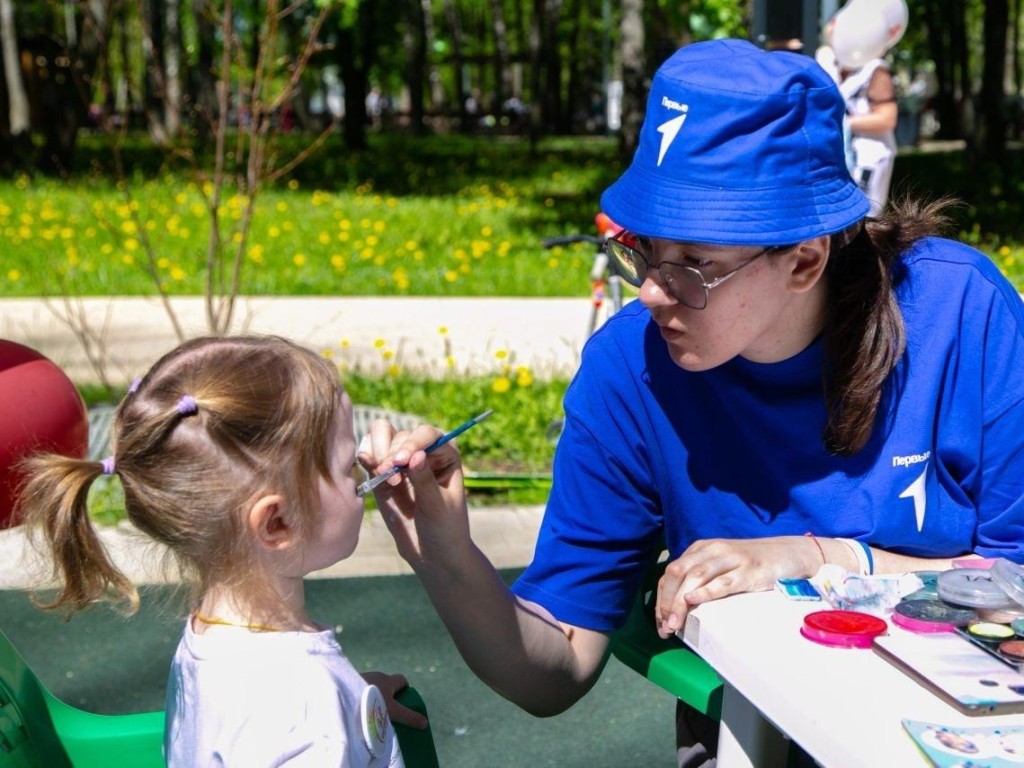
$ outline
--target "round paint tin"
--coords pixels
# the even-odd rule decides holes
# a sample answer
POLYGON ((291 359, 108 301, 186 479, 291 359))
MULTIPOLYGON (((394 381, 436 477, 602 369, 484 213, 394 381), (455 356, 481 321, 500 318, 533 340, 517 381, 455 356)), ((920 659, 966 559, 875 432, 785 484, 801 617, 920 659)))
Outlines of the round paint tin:
POLYGON ((874 638, 887 630, 887 623, 878 617, 855 611, 835 610, 813 612, 805 616, 800 632, 806 638, 820 644, 833 647, 862 648, 871 647, 874 638))
POLYGON ((892 617, 893 623, 911 631, 924 633, 952 631, 958 626, 964 626, 977 618, 974 610, 950 605, 939 600, 905 599, 896 605, 892 617))
POLYGON ((1014 632, 1008 625, 980 621, 968 625, 967 630, 971 635, 985 641, 999 641, 1008 640, 1014 637, 1014 632))
POLYGON ((941 600, 960 606, 985 609, 1000 609, 1013 607, 1017 604, 994 579, 990 569, 974 568, 955 568, 938 574, 938 595, 941 600))
POLYGON ((992 565, 991 574, 993 579, 1014 602, 1013 609, 1024 610, 1024 568, 1006 559, 999 559, 992 565))
POLYGON ((1024 619, 1015 619, 1010 622, 1010 626, 1017 636, 1024 637, 1024 619))

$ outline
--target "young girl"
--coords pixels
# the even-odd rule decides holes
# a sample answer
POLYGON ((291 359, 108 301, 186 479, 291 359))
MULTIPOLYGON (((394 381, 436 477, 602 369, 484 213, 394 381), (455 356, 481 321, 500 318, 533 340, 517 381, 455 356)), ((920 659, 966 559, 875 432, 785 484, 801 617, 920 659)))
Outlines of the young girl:
MULTIPOLYGON (((163 357, 130 391, 118 409, 113 431, 113 455, 99 463, 46 454, 30 460, 21 500, 29 523, 42 530, 63 587, 48 607, 76 611, 103 597, 124 602, 134 611, 138 592, 107 556, 86 512, 87 489, 100 474, 120 476, 128 518, 142 531, 170 548, 184 575, 195 586, 195 603, 172 663, 166 702, 165 754, 169 765, 287 765, 402 766, 403 762, 381 691, 359 676, 329 629, 315 623, 305 611, 303 577, 353 553, 364 511, 352 473, 355 456, 351 403, 331 365, 315 354, 277 337, 193 339, 163 357)), ((405 685, 404 677, 369 673, 390 696, 405 685)), ((426 723, 406 709, 402 720, 421 727, 426 723)))

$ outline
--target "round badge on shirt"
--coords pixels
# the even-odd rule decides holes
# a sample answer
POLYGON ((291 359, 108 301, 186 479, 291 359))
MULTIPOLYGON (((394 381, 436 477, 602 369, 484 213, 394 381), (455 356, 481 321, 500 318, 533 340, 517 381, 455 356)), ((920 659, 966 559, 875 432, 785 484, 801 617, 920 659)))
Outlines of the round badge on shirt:
POLYGON ((364 690, 361 698, 360 719, 364 741, 372 756, 377 757, 383 756, 388 748, 390 723, 384 698, 380 690, 374 685, 368 685, 364 690))

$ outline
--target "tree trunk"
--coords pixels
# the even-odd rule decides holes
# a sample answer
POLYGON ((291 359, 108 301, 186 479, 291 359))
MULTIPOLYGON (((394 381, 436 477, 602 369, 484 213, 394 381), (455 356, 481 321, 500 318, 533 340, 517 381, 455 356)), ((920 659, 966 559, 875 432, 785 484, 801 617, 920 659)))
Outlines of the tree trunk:
POLYGON ((192 12, 196 29, 197 46, 196 67, 191 74, 191 98, 192 122, 200 140, 212 138, 214 131, 214 124, 217 108, 214 43, 216 31, 216 25, 210 9, 208 0, 192 0, 192 12))
POLYGON ((181 59, 182 45, 180 25, 180 0, 165 0, 165 29, 166 33, 164 53, 164 65, 165 95, 164 114, 166 132, 172 140, 180 134, 182 113, 181 59))
POLYGON ((351 27, 342 27, 339 32, 339 42, 337 48, 337 61, 344 86, 345 117, 343 134, 348 148, 354 150, 367 148, 366 126, 367 120, 366 103, 369 73, 374 58, 376 42, 375 35, 374 3, 370 0, 364 0, 359 5, 356 18, 351 27))
POLYGON ((542 45, 544 68, 543 108, 542 113, 546 133, 556 131, 560 123, 560 117, 563 110, 563 91, 561 79, 562 71, 560 49, 559 27, 561 15, 562 0, 544 0, 544 16, 542 30, 542 45))
POLYGON ((27 136, 30 128, 29 104, 22 75, 12 0, 0 0, 0 43, 2 51, 5 82, 8 98, 8 126, 11 137, 16 141, 23 136, 27 136))
POLYGON ((424 46, 428 65, 428 75, 430 100, 429 107, 431 111, 438 112, 443 109, 445 100, 444 92, 439 71, 432 57, 436 38, 434 21, 431 0, 420 0, 420 4, 423 23, 424 46))
POLYGON ((427 52, 425 44, 424 26, 422 5, 418 3, 409 3, 404 6, 406 13, 406 20, 403 33, 403 48, 405 52, 405 65, 403 69, 403 77, 408 93, 408 108, 410 128, 415 135, 423 135, 426 131, 424 96, 425 92, 425 74, 427 70, 427 52))
POLYGON ((622 100, 622 114, 619 145, 620 154, 624 162, 630 161, 636 149, 644 113, 645 89, 643 0, 622 0, 622 16, 620 25, 621 39, 620 45, 623 89, 622 100))
POLYGON ((983 162, 1000 165, 1005 157, 1006 141, 1006 118, 1004 110, 1006 61, 1009 14, 1008 0, 987 0, 984 11, 983 30, 984 37, 983 68, 980 97, 980 113, 975 133, 976 138, 975 145, 983 162))
POLYGON ((509 57, 508 34, 502 0, 490 0, 492 23, 492 29, 494 37, 494 82, 495 112, 503 115, 505 102, 511 93, 511 84, 507 67, 509 57))
POLYGON ((142 0, 143 22, 143 51, 145 66, 145 75, 143 81, 143 106, 151 139, 157 146, 166 146, 169 141, 163 114, 166 97, 166 83, 164 77, 165 19, 164 0, 142 0))
POLYGON ((455 4, 455 0, 444 0, 444 9, 449 28, 452 45, 452 63, 454 74, 454 84, 455 98, 457 105, 458 122, 461 130, 466 133, 474 128, 474 117, 469 114, 464 78, 465 72, 462 51, 462 38, 461 27, 458 10, 455 4))

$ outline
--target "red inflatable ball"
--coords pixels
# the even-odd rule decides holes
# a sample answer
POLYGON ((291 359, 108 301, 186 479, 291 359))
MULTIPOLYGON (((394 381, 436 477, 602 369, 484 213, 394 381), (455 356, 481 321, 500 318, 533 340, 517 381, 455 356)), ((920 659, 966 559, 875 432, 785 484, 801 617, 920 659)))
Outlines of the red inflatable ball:
POLYGON ((88 419, 85 406, 75 386, 58 366, 35 350, 7 340, 0 340, 0 530, 18 523, 14 517, 14 498, 21 478, 15 467, 19 461, 36 452, 47 451, 81 458, 86 455, 88 444, 88 419))

